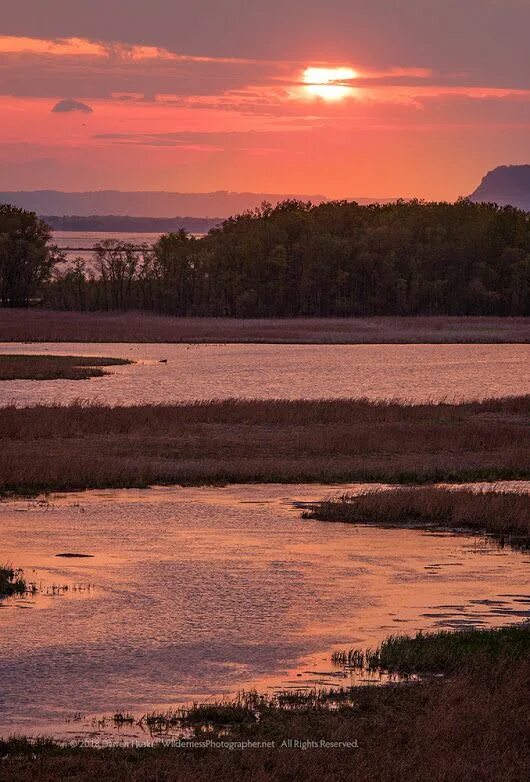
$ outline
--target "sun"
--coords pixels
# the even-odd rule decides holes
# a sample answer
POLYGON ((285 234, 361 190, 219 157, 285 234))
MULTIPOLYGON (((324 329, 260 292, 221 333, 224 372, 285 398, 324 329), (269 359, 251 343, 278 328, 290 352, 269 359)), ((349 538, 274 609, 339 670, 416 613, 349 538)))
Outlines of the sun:
POLYGON ((351 94, 353 89, 349 82, 353 79, 357 77, 357 73, 354 69, 347 67, 308 67, 303 71, 302 78, 306 94, 321 98, 327 101, 339 101, 351 94))

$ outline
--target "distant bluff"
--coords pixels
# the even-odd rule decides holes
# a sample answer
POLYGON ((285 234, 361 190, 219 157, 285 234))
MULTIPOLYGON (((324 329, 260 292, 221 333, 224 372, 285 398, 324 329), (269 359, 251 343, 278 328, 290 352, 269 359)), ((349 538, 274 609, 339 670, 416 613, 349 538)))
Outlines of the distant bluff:
POLYGON ((530 212, 530 165, 513 165, 511 166, 500 166, 489 172, 482 180, 479 186, 469 197, 473 202, 491 202, 501 205, 511 205, 530 212))

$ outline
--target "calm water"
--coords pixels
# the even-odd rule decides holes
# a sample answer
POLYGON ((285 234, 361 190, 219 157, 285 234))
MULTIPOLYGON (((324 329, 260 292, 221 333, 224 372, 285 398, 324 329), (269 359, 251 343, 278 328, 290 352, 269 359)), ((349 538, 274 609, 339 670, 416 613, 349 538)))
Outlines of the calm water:
POLYGON ((92 717, 124 709, 140 715, 150 710, 253 686, 259 689, 341 684, 329 661, 332 650, 375 644, 390 633, 423 629, 497 625, 526 618, 530 612, 529 555, 498 548, 470 537, 303 521, 291 502, 313 500, 337 491, 328 486, 266 486, 190 489, 163 489, 90 492, 51 498, 50 504, 22 501, 0 503, 3 559, 24 567, 28 577, 38 583, 43 594, 35 598, 4 601, 0 613, 1 636, 0 675, 0 736, 16 732, 77 736, 90 727, 92 717), (91 554, 92 559, 60 559, 56 555, 66 551, 91 554), (77 711, 85 715, 82 721, 68 722, 77 711), (53 595, 53 585, 71 587, 53 595))
MULTIPOLYGON (((136 245, 141 245, 145 244, 150 246, 156 243, 160 236, 160 232, 113 232, 107 231, 103 232, 91 231, 54 231, 52 241, 60 248, 68 248, 65 254, 67 261, 72 261, 79 257, 86 261, 92 261, 92 250, 87 248, 92 248, 97 244, 107 239, 111 239, 136 245)), ((193 234, 196 236, 201 236, 204 234, 193 234)))
POLYGON ((33 404, 40 401, 65 403, 80 398, 109 403, 169 402, 184 400, 236 397, 289 398, 310 398, 333 397, 403 398, 416 402, 445 399, 478 398, 530 393, 530 345, 247 345, 117 344, 49 343, 45 345, 6 343, 0 345, 0 353, 36 353, 116 356, 134 359, 135 364, 111 369, 112 375, 85 381, 56 381, 44 382, 10 381, 0 383, 0 405, 15 401, 21 404, 33 404))

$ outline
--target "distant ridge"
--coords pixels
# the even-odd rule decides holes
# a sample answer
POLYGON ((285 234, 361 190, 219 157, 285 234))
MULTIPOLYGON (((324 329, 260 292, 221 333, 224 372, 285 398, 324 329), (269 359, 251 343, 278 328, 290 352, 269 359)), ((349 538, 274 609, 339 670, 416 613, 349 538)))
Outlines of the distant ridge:
POLYGON ((35 191, 8 191, 0 192, 0 203, 9 203, 20 208, 31 210, 40 215, 66 216, 71 215, 102 216, 118 216, 172 218, 176 215, 216 219, 224 218, 258 206, 264 201, 275 204, 289 198, 319 203, 328 199, 323 195, 258 193, 219 191, 207 193, 187 193, 156 191, 151 192, 106 190, 83 192, 65 192, 54 190, 37 190, 35 191))
POLYGON ((469 197, 473 202, 485 202, 496 203, 501 206, 510 205, 530 212, 530 165, 512 165, 498 167, 487 173, 478 187, 469 197))

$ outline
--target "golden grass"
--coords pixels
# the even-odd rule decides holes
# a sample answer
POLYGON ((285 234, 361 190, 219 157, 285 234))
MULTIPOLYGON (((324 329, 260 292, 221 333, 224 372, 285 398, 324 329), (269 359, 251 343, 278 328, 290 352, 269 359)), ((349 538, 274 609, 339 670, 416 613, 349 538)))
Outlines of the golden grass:
POLYGON ((411 317, 250 319, 210 318, 178 318, 137 312, 119 313, 98 312, 94 313, 64 312, 29 309, 0 309, 0 341, 71 342, 156 342, 177 343, 181 342, 228 343, 357 344, 384 343, 530 343, 530 318, 523 318, 421 316, 411 317))
POLYGON ((356 496, 345 496, 335 499, 325 500, 315 505, 311 510, 304 513, 304 517, 336 522, 385 524, 391 526, 431 526, 470 531, 492 535, 503 541, 526 546, 530 544, 530 495, 516 492, 476 491, 465 489, 449 489, 437 487, 425 487, 401 488, 380 492, 365 492, 356 496))
POLYGON ((406 405, 395 402, 381 403, 364 400, 337 400, 303 401, 228 400, 186 404, 121 407, 75 404, 69 406, 5 407, 0 414, 0 492, 33 493, 39 491, 169 484, 194 484, 252 482, 331 482, 376 481, 400 483, 489 480, 530 477, 529 419, 530 397, 516 397, 475 403, 406 405))
POLYGON ((28 380, 48 380, 61 379, 80 380, 95 377, 100 377, 108 373, 101 368, 132 363, 126 359, 82 356, 69 356, 6 354, 0 356, 0 381, 21 379, 28 380))

